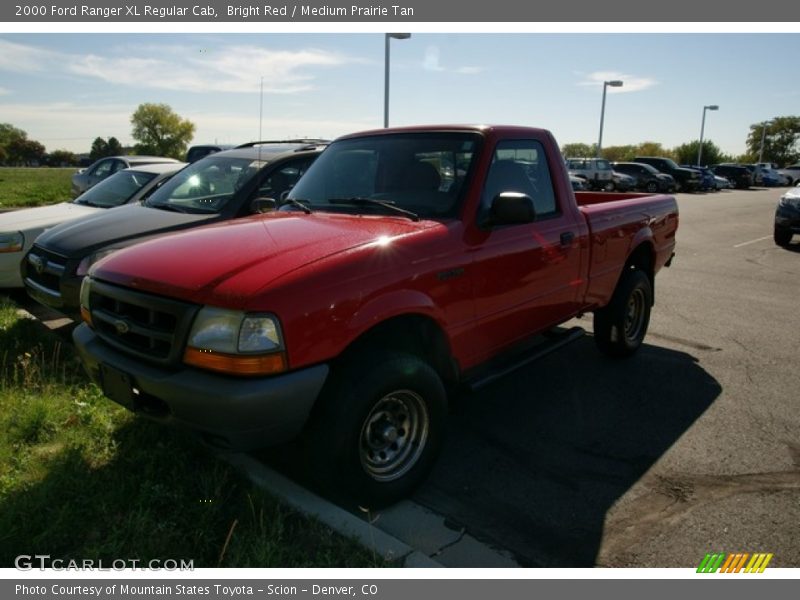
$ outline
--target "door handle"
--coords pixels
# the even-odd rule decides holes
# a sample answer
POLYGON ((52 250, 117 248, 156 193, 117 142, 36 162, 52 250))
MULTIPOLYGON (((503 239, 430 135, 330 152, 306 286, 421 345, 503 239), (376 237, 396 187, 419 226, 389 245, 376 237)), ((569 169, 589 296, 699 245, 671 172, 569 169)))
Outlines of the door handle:
POLYGON ((575 237, 574 232, 563 232, 560 236, 560 240, 561 246, 567 247, 571 245, 575 237))

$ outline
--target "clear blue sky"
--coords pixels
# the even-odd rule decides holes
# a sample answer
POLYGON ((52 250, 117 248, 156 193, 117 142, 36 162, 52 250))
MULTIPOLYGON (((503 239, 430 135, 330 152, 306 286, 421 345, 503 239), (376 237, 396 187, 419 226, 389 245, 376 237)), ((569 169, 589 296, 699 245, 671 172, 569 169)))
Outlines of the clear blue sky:
MULTIPOLYGON (((603 79, 624 79, 621 90, 609 89, 603 146, 654 141, 670 147, 698 138, 703 104, 721 105, 706 119, 706 136, 730 154, 743 153, 749 125, 775 116, 800 114, 800 75, 795 62, 800 53, 800 34, 528 34, 414 33, 411 39, 392 42, 391 124, 442 123, 498 123, 540 126, 552 130, 560 143, 597 141, 603 79)), ((140 102, 166 103, 198 126, 194 142, 240 143, 259 136, 259 80, 264 79, 262 137, 331 136, 383 125, 383 34, 5 34, 0 34, 0 120, 21 128, 48 148, 87 151, 94 137, 117 136, 124 144, 131 143, 129 117, 140 102)))

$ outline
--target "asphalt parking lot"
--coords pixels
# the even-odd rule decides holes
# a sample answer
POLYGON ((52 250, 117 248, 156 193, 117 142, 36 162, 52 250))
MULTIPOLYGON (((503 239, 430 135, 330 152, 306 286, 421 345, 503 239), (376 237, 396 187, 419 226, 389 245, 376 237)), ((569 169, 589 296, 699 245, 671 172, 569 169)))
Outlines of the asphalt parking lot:
MULTIPOLYGON (((707 552, 774 552, 773 566, 800 566, 800 309, 800 242, 785 250, 774 245, 771 235, 774 210, 781 189, 677 195, 681 213, 676 261, 656 279, 656 301, 646 345, 635 358, 616 362, 597 353, 591 335, 477 394, 463 399, 450 421, 448 442, 431 480, 415 495, 414 502, 443 516, 446 524, 512 556, 520 566, 586 566, 695 567, 707 552)), ((576 321, 591 333, 591 316, 576 321)), ((468 559, 463 566, 481 566, 468 559)))

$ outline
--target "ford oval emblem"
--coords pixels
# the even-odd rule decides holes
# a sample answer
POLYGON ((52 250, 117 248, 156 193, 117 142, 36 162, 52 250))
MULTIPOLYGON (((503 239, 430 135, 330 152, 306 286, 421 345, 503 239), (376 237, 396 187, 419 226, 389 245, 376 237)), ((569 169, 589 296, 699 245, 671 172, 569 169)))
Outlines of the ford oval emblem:
POLYGON ((116 330, 119 335, 124 335, 130 331, 130 327, 128 323, 124 320, 119 319, 114 321, 114 326, 116 330))

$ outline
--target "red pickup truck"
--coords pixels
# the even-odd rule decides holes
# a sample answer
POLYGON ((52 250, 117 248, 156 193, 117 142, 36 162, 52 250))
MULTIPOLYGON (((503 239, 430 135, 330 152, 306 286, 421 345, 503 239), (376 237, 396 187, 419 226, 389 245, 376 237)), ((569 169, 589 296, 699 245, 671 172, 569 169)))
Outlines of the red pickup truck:
POLYGON ((461 386, 477 387, 576 338, 583 330, 556 327, 579 314, 594 312, 594 338, 601 352, 624 357, 636 351, 645 336, 654 297, 654 276, 673 256, 679 215, 674 197, 663 195, 573 192, 557 145, 550 132, 535 128, 500 126, 429 126, 371 131, 342 137, 330 145, 273 212, 151 240, 115 253, 94 265, 81 288, 82 323, 73 336, 85 366, 109 398, 142 415, 194 429, 216 445, 246 449, 301 437, 315 475, 373 506, 407 495, 429 472, 441 444, 448 398, 461 386))

